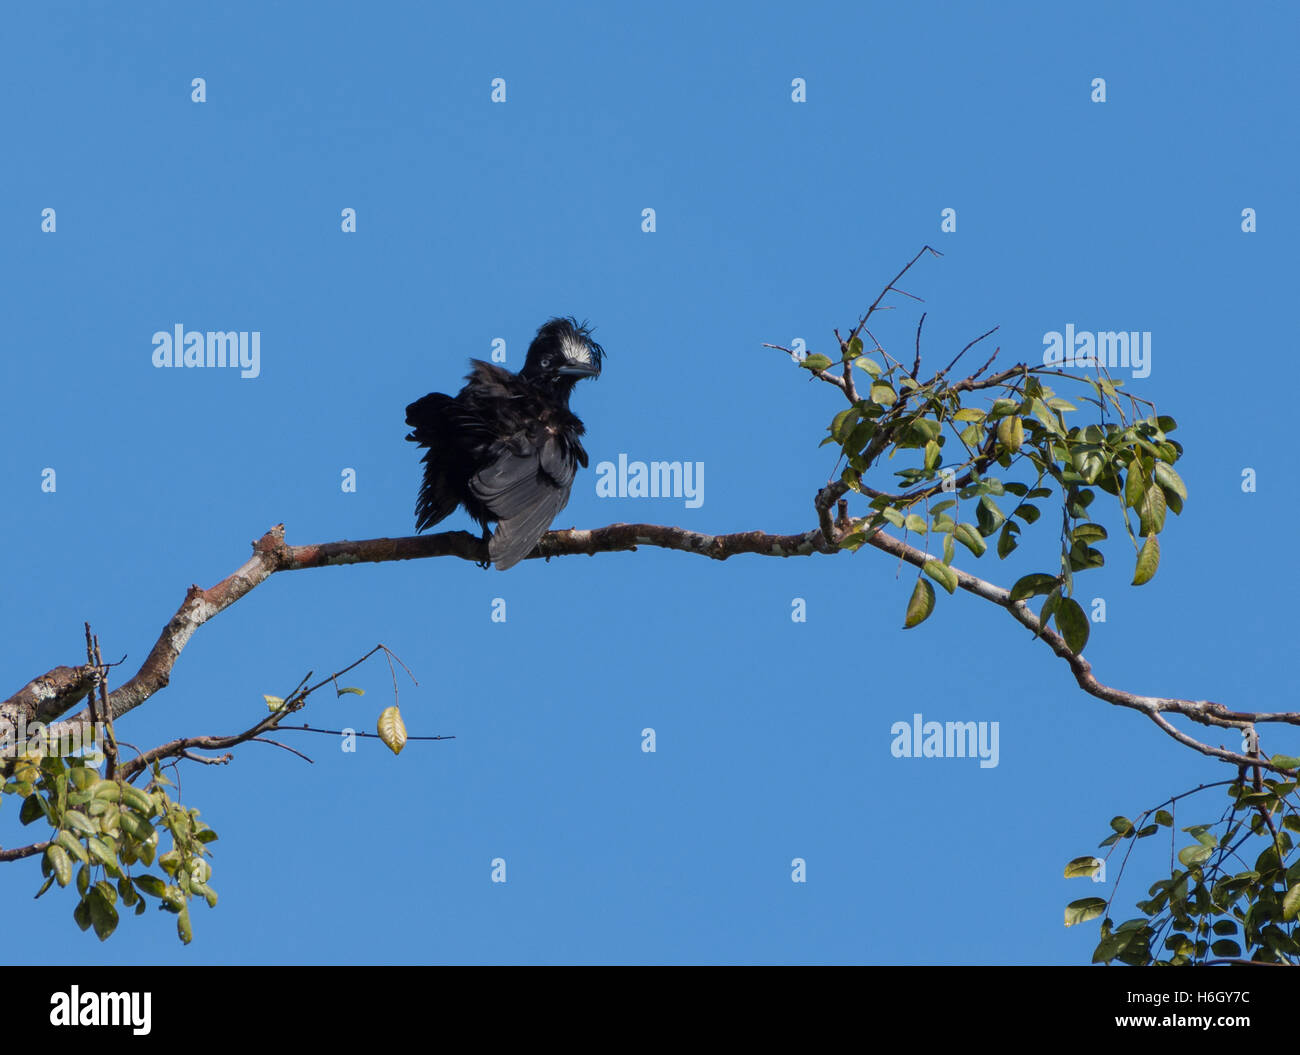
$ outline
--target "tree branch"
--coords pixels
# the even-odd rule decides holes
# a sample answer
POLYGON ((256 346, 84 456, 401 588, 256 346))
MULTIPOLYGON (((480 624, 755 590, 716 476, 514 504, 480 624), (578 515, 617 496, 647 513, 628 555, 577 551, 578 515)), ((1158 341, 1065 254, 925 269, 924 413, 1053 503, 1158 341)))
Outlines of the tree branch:
MULTIPOLYGON (((486 557, 486 543, 479 537, 463 532, 290 546, 285 542, 283 525, 277 525, 253 545, 254 555, 234 573, 206 591, 193 585, 135 677, 107 696, 114 720, 168 684, 170 671, 190 637, 203 624, 277 572, 343 565, 450 556, 477 563, 486 557)), ((1071 651, 1057 632, 1043 627, 1024 601, 1011 602, 1009 591, 953 566, 961 589, 1003 608, 1067 663, 1081 689, 1100 700, 1142 712, 1172 738, 1202 753, 1235 764, 1262 766, 1284 773, 1288 771, 1253 757, 1199 742, 1171 725, 1165 716, 1176 713, 1206 726, 1244 730, 1258 720, 1300 725, 1300 714, 1235 712, 1215 702, 1139 695, 1101 683, 1085 658, 1071 651)), ((754 531, 714 535, 663 525, 619 523, 596 529, 570 529, 548 532, 528 559, 627 551, 643 545, 695 554, 721 561, 743 554, 785 557, 840 553, 839 548, 827 542, 822 530, 785 535, 754 531)), ((124 777, 132 775, 156 758, 174 756, 192 748, 220 750, 252 738, 273 725, 267 718, 242 735, 185 737, 144 753, 122 766, 124 777)), ((866 543, 919 568, 934 557, 879 530, 866 543)), ((85 722, 90 716, 84 711, 69 722, 85 722)), ((866 521, 854 521, 848 529, 860 529, 866 521)))

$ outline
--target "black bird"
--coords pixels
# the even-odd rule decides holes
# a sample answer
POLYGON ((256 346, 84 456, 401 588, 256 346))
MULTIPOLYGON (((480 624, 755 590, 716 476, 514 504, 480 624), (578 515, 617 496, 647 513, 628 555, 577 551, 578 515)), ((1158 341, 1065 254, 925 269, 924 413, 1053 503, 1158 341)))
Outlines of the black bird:
POLYGON ((428 449, 423 459, 425 470, 416 506, 416 529, 421 532, 445 518, 460 504, 480 525, 487 539, 489 522, 498 522, 489 546, 490 559, 500 571, 508 569, 529 554, 568 500, 578 465, 586 467, 589 459, 580 441, 585 426, 568 408, 569 395, 580 378, 599 376, 605 351, 592 338, 588 327, 571 318, 552 318, 539 329, 518 375, 488 362, 472 360, 466 384, 455 398, 441 393, 430 393, 406 407, 406 422, 414 430, 405 438, 428 449))

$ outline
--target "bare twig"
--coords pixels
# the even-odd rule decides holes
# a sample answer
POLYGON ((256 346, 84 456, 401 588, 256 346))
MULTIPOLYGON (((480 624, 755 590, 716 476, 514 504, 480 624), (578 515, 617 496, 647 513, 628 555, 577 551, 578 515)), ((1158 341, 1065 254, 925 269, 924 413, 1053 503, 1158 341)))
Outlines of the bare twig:
POLYGON ((936 257, 944 255, 926 244, 912 259, 890 282, 881 292, 860 319, 858 324, 850 336, 849 340, 861 333, 866 323, 877 309, 884 298, 891 290, 895 290, 894 284, 906 274, 917 261, 927 252, 936 257))

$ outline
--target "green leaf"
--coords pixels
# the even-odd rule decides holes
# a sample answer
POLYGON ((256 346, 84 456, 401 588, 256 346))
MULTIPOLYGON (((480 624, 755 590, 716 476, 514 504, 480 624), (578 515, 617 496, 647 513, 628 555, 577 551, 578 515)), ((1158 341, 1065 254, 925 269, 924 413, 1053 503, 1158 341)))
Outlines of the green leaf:
POLYGON ((1289 888, 1282 901, 1282 918, 1287 922, 1295 920, 1300 910, 1300 881, 1289 888))
POLYGON ((953 420, 960 422, 979 422, 983 420, 985 416, 985 412, 977 408, 962 408, 953 415, 953 420))
POLYGON ((1060 601, 1055 613, 1056 623, 1070 651, 1076 654, 1080 654, 1088 641, 1090 630, 1088 618, 1079 604, 1074 598, 1066 597, 1060 601))
POLYGON ((798 365, 802 368, 816 372, 823 371, 832 365, 832 361, 826 356, 821 354, 810 354, 803 359, 798 365))
POLYGON ((942 450, 938 442, 934 440, 930 440, 925 444, 924 467, 928 470, 932 470, 938 467, 942 459, 942 450))
POLYGON ((923 534, 927 533, 928 527, 926 520, 918 514, 912 513, 907 515, 904 521, 904 525, 907 530, 923 534))
POLYGON ((153 798, 137 788, 129 784, 123 784, 122 789, 122 800, 131 809, 147 818, 152 815, 155 809, 155 804, 153 798))
POLYGON ((1017 548, 1018 543, 1015 536, 1019 534, 1020 528, 1014 521, 1007 521, 1002 527, 997 545, 997 554, 1000 559, 1004 559, 1017 548))
POLYGON ((885 406, 893 406, 897 401, 897 395, 892 385, 887 382, 877 381, 870 386, 870 400, 874 403, 885 406))
MULTIPOLYGON (((829 428, 830 435, 835 441, 843 443, 847 435, 851 434, 853 427, 857 424, 859 412, 856 405, 836 413, 829 428)), ((340 696, 343 690, 339 690, 340 696)))
POLYGON ((1058 436, 1064 437, 1065 433, 1056 417, 1041 399, 1035 398, 1031 401, 1031 410, 1033 414, 1043 425, 1049 431, 1058 436))
POLYGON ((1215 956, 1229 958, 1239 958, 1241 955, 1241 949, 1237 942, 1230 939, 1224 939, 1211 944, 1211 950, 1215 956))
POLYGON ((85 791, 100 779, 98 773, 89 767, 79 766, 72 769, 69 774, 69 778, 73 786, 79 791, 85 791))
POLYGON ((158 877, 148 874, 134 877, 134 882, 137 887, 150 895, 161 898, 167 890, 167 884, 158 877))
POLYGON ((1157 535, 1152 534, 1147 536, 1137 558, 1134 578, 1131 585, 1140 586, 1150 581, 1154 576, 1159 565, 1160 553, 1157 535))
POLYGON ((881 365, 869 357, 862 356, 854 361, 854 364, 865 371, 874 378, 879 376, 882 371, 881 365))
POLYGON ((987 545, 974 526, 967 523, 961 523, 954 529, 953 537, 965 546, 978 558, 986 551, 987 545))
POLYGON ((1186 867, 1191 868, 1203 863, 1215 853, 1215 847, 1199 844, 1188 846, 1178 852, 1178 860, 1186 867))
POLYGON ((1108 539, 1107 530, 1101 525, 1094 523, 1085 523, 1075 527, 1071 533, 1071 540, 1079 542, 1088 542, 1108 539))
POLYGON ((1033 596, 1048 593, 1057 586, 1057 577, 1044 573, 1031 573, 1020 578, 1013 586, 1010 592, 1011 601, 1023 600, 1033 596))
POLYGON ((1125 505, 1136 508, 1140 502, 1147 488, 1147 482, 1144 477, 1140 458, 1134 457, 1128 466, 1125 484, 1125 505))
POLYGON ((55 843, 82 863, 88 863, 89 857, 82 843, 71 833, 67 831, 60 831, 55 837, 55 843))
POLYGON ((1106 907, 1106 901, 1096 897, 1090 897, 1073 901, 1066 907, 1064 915, 1064 926, 1069 927, 1086 922, 1099 916, 1103 913, 1106 907))
POLYGON ((132 838, 142 843, 148 840, 155 830, 151 824, 146 820, 129 811, 121 814, 120 823, 123 830, 132 838))
POLYGON ((929 617, 935 607, 935 596, 934 589, 926 579, 919 577, 910 599, 907 607, 904 629, 915 627, 929 617))
POLYGON ((49 808, 44 799, 38 794, 33 793, 24 799, 19 814, 20 823, 25 826, 38 819, 48 818, 49 808))
POLYGON ((986 494, 980 498, 980 502, 977 508, 977 519, 979 523, 980 533, 985 537, 991 535, 1006 519, 994 500, 986 494))
POLYGON ((1060 586, 1056 586, 1047 594, 1038 616, 1040 627, 1046 628, 1050 618, 1055 612, 1061 600, 1062 595, 1060 586))
POLYGON ((269 711, 274 712, 278 711, 284 706, 285 700, 277 696, 263 694, 269 711))
POLYGON ((1285 769, 1300 769, 1300 759, 1294 756, 1282 755, 1273 755, 1271 761, 1275 764, 1285 769))
POLYGON ((958 577, 956 572, 945 564, 930 559, 923 567, 923 571, 945 588, 950 595, 954 593, 958 585, 958 577))
POLYGON ((1160 808, 1155 815, 1156 824, 1168 827, 1172 826, 1173 818, 1171 814, 1160 808))
POLYGON ((91 837, 86 840, 87 847, 92 858, 104 867, 106 873, 115 878, 119 877, 123 874, 114 849, 107 843, 95 837, 91 837))
POLYGON ((364 696, 364 690, 356 687, 345 687, 337 689, 336 698, 345 694, 354 694, 360 696, 364 696))
POLYGON ((192 928, 187 904, 180 908, 177 918, 177 929, 178 935, 183 944, 189 944, 192 940, 192 928))
POLYGON ((64 816, 65 824, 83 834, 90 835, 98 834, 99 828, 93 821, 84 814, 76 810, 69 810, 64 816))
POLYGON ((1154 467, 1154 474, 1156 482, 1165 490, 1174 494, 1181 500, 1185 501, 1188 495, 1186 487, 1180 476, 1167 462, 1157 461, 1154 467))
POLYGON ((61 887, 67 887, 72 880, 72 864, 66 851, 62 846, 54 844, 47 847, 45 854, 55 877, 61 887))
POLYGON ((120 802, 122 787, 116 780, 103 780, 92 789, 92 797, 97 800, 112 802, 120 802))

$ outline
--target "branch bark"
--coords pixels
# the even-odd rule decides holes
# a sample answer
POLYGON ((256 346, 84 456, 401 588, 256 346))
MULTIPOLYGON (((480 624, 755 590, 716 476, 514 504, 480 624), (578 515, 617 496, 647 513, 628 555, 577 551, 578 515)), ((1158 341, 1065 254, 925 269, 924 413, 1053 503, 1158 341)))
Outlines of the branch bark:
MULTIPOLYGON (((253 544, 253 556, 232 574, 207 590, 192 585, 135 676, 108 695, 108 708, 115 721, 167 685, 175 662, 197 629, 276 573, 313 568, 448 556, 478 563, 487 559, 487 545, 482 539, 463 530, 420 536, 295 545, 285 543, 283 524, 274 527, 253 544)), ((1261 720, 1300 725, 1300 713, 1238 712, 1212 701, 1141 695, 1101 683, 1084 657, 1071 651, 1058 633, 1042 626, 1024 601, 1011 602, 1009 591, 954 566, 960 588, 1007 611, 1068 665, 1079 687, 1095 698, 1142 713, 1173 739, 1199 752, 1226 762, 1289 772, 1257 757, 1201 742, 1168 722, 1169 715, 1179 715, 1205 726, 1245 731, 1261 720)), ((818 529, 790 535, 753 531, 713 535, 665 525, 619 523, 596 529, 571 529, 548 532, 527 560, 635 550, 643 545, 695 554, 722 561, 744 554, 784 558, 843 552, 818 529)), ((919 568, 934 557, 880 530, 866 544, 919 568)), ((197 737, 185 741, 183 746, 222 749, 236 738, 197 737)), ((64 724, 90 722, 87 708, 64 724)), ((10 699, 28 699, 35 680, 10 699)), ((45 714, 56 694, 46 691, 45 714)), ((71 675, 63 675, 59 684, 71 683, 71 675)), ((70 693, 58 698, 74 701, 70 693)))

